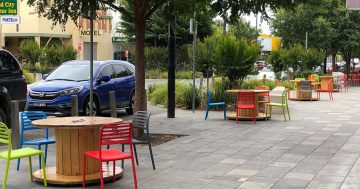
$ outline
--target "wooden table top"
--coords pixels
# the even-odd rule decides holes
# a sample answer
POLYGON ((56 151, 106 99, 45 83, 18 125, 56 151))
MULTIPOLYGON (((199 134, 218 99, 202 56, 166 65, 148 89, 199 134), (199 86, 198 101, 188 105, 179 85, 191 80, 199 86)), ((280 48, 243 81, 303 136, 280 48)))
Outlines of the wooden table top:
POLYGON ((319 76, 319 78, 333 78, 335 76, 319 76))
POLYGON ((250 89, 229 89, 231 90, 226 90, 226 93, 237 93, 241 91, 242 92, 254 91, 256 93, 264 93, 270 91, 268 90, 264 90, 250 89))
POLYGON ((123 121, 123 120, 119 118, 105 117, 95 117, 79 116, 76 116, 72 117, 54 117, 32 121, 32 125, 42 128, 68 128, 66 129, 72 128, 76 129, 80 128, 99 127, 105 124, 107 124, 119 122, 123 121))

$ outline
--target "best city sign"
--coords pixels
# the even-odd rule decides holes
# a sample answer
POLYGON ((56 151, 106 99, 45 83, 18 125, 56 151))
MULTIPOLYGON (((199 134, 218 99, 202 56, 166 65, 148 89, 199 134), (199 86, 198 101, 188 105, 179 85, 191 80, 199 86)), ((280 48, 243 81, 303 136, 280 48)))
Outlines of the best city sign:
POLYGON ((0 3, 0 15, 17 15, 17 0, 2 0, 0 3))

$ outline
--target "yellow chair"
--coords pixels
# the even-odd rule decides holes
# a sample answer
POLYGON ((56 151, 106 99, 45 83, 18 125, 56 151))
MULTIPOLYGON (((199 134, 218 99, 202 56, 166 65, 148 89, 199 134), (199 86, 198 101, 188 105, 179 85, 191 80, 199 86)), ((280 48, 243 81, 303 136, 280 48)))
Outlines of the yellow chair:
POLYGON ((3 152, 0 152, 0 159, 5 159, 6 161, 6 165, 2 189, 6 189, 7 180, 9 167, 10 163, 10 160, 18 159, 28 157, 29 159, 30 173, 30 177, 31 181, 33 181, 32 170, 32 164, 31 157, 40 155, 41 156, 43 173, 44 179, 44 184, 45 188, 47 186, 46 173, 46 169, 43 152, 40 150, 35 149, 31 148, 23 148, 15 150, 12 150, 12 146, 10 133, 7 127, 4 123, 0 122, 0 143, 2 143, 7 144, 8 148, 8 150, 3 152))

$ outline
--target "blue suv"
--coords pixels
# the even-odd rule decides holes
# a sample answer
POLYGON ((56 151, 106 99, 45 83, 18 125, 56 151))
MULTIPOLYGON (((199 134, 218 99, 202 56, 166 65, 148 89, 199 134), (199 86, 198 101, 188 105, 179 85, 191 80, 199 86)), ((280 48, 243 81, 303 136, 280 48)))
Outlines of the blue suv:
MULTIPOLYGON (((89 95, 90 93, 90 61, 85 60, 83 61, 69 61, 64 63, 49 74, 50 75, 45 74, 42 80, 28 86, 28 90, 27 101, 29 106, 29 110, 39 110, 44 111, 49 115, 67 115, 71 114, 71 95, 77 95, 79 104, 78 103, 79 113, 85 115, 89 115, 90 109, 89 95)), ((104 110, 110 110, 109 97, 109 91, 115 91, 116 97, 116 104, 117 108, 124 108, 128 114, 133 114, 133 109, 135 90, 135 66, 125 61, 111 60, 105 61, 94 61, 93 67, 94 85, 94 101, 92 105, 94 110, 94 115, 99 115, 104 110)))

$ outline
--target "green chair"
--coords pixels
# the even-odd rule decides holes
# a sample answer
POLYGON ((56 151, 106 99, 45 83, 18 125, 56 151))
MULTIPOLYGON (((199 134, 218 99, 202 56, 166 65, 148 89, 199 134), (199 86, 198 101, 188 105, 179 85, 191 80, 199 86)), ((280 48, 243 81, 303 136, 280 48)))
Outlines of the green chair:
POLYGON ((284 90, 282 94, 282 103, 277 103, 271 102, 266 104, 265 112, 266 116, 267 119, 268 115, 268 111, 270 111, 270 120, 271 118, 272 107, 282 107, 285 120, 286 123, 286 117, 285 108, 286 108, 288 115, 290 121, 290 114, 288 106, 287 97, 287 90, 284 90))
POLYGON ((30 173, 30 177, 31 181, 33 181, 32 170, 32 164, 31 157, 34 156, 40 155, 41 156, 42 164, 43 171, 44 181, 44 186, 47 186, 46 174, 45 167, 44 155, 42 151, 40 150, 35 149, 31 148, 23 148, 15 150, 12 150, 11 145, 12 147, 10 133, 7 127, 4 123, 0 122, 0 143, 2 143, 7 144, 8 148, 8 150, 3 152, 0 152, 0 159, 6 159, 6 166, 3 183, 2 189, 6 189, 7 179, 10 162, 10 160, 18 159, 28 157, 29 159, 30 173))

